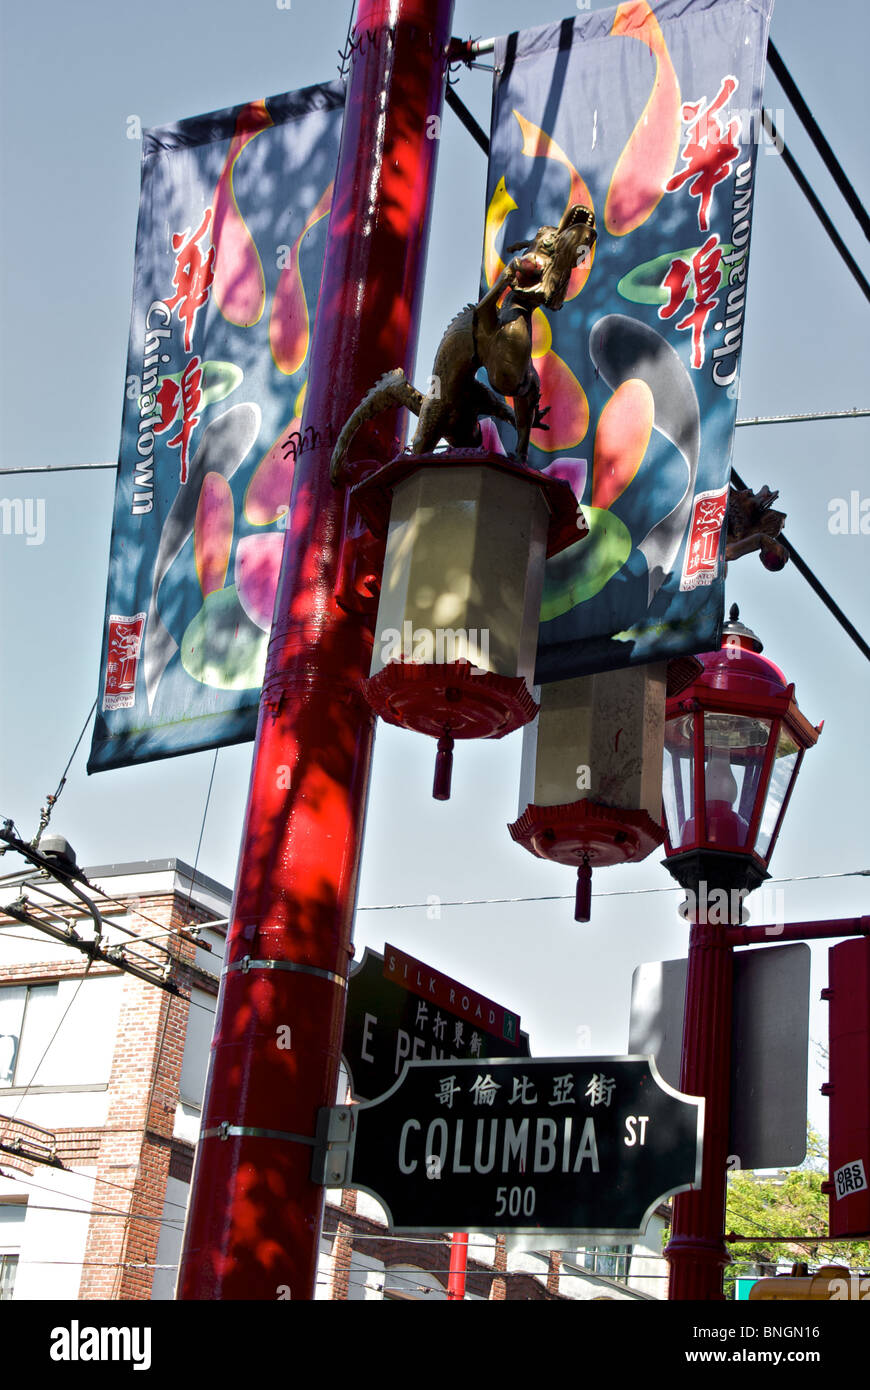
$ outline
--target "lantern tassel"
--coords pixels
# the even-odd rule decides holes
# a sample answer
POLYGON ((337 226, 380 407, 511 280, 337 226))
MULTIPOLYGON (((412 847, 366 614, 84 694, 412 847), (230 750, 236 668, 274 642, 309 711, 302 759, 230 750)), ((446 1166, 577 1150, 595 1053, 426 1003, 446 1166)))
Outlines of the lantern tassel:
POLYGON ((432 798, 442 801, 450 799, 453 763, 453 751, 454 741, 451 733, 445 732, 438 740, 432 798))
POLYGON ((586 923, 590 921, 591 911, 591 880, 592 872, 588 857, 584 857, 583 863, 578 867, 575 907, 575 922, 586 923))

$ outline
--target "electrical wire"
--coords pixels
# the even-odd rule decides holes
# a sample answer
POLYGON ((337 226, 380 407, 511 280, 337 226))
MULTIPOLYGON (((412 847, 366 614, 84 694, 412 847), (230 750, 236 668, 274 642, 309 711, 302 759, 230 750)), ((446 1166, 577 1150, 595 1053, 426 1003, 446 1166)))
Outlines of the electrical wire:
POLYGON ((768 40, 767 58, 771 68, 800 119, 838 188, 855 216, 866 237, 870 240, 870 217, 859 199, 851 182, 846 175, 828 142, 825 138, 795 82, 772 40, 768 40))
MULTIPOLYGON (((35 1083, 35 1079, 46 1057, 75 1001, 84 982, 88 975, 91 963, 89 958, 84 972, 79 979, 71 998, 63 1013, 30 1078, 25 1087, 11 1116, 3 1117, 10 1124, 14 1121, 31 1088, 35 1083)), ((4 1140, 9 1132, 8 1125, 6 1129, 0 1131, 0 1141, 4 1140)))
MULTIPOLYGON (((481 899, 451 900, 438 899, 437 908, 508 904, 533 902, 574 900, 574 892, 567 894, 558 894, 481 899)), ((764 888, 768 888, 775 885, 818 880, 836 879, 854 876, 870 876, 869 869, 818 874, 813 874, 765 880, 764 888)), ((598 898, 608 898, 661 893, 678 893, 684 891, 676 885, 626 890, 594 891, 592 896, 598 898)), ((356 912, 371 911, 404 910, 430 908, 434 905, 430 902, 360 905, 356 912)))
MULTIPOLYGON (((172 935, 182 935, 191 933, 189 926, 174 928, 154 918, 139 908, 131 910, 129 903, 110 895, 96 883, 92 882, 82 873, 82 881, 91 892, 98 894, 103 901, 121 909, 124 915, 134 916, 159 928, 161 934, 172 935)), ((8 876, 19 881, 16 886, 29 887, 41 892, 46 896, 52 896, 39 882, 19 874, 8 876)), ((136 939, 141 939, 138 933, 118 921, 111 924, 117 929, 136 939)), ((8 826, 15 824, 7 819, 0 831, 0 839, 11 834, 8 826)), ((168 949, 157 943, 157 948, 176 961, 177 965, 184 966, 185 962, 177 960, 168 949)), ((15 846, 7 844, 5 848, 0 849, 0 855, 10 849, 18 853, 24 853, 15 846)), ((208 927, 207 921, 197 925, 208 927)), ((0 887, 6 880, 0 878, 0 887)), ((53 900, 64 902, 63 898, 53 900)), ((36 875, 41 871, 36 867, 36 875)))
MULTIPOLYGON (((778 415, 735 420, 736 426, 782 423, 861 417, 870 415, 870 409, 862 408, 854 408, 841 411, 828 411, 778 415)), ((82 465, 41 465, 22 468, 0 468, 0 476, 7 474, 34 473, 49 473, 82 470, 93 468, 116 468, 115 464, 86 464, 82 465)), ((463 124, 467 124, 463 116, 467 115, 476 128, 480 129, 470 112, 463 105, 462 110, 464 115, 457 111, 463 124)), ((454 101, 450 100, 449 104, 454 107, 454 101)))
POLYGON ((24 474, 33 473, 56 473, 71 471, 103 470, 108 469, 117 472, 118 468, 118 463, 88 463, 86 464, 52 465, 41 465, 4 468, 0 468, 0 475, 24 474))
POLYGON ((41 809, 39 827, 31 846, 37 850, 43 833, 48 824, 55 805, 61 794, 65 785, 67 774, 97 706, 97 699, 95 698, 75 745, 62 774, 55 794, 47 796, 45 806, 41 809))
MULTIPOLYGON (((846 616, 813 571, 798 553, 792 543, 784 536, 780 536, 779 541, 783 545, 796 568, 865 657, 870 661, 870 646, 846 616)), ((732 483, 738 490, 745 490, 748 486, 732 466, 731 477, 732 483)))
MULTIPOLYGON (((94 1207, 81 1209, 43 1204, 31 1208, 35 1212, 50 1212, 88 1218, 99 1217, 111 1217, 128 1219, 130 1213, 125 1211, 94 1207)), ((183 1220, 179 1218, 166 1219, 158 1217, 136 1214, 134 1218, 137 1222, 155 1223, 169 1226, 179 1232, 183 1230, 183 1220)), ((44 1189, 48 1191, 54 1191, 54 1189, 44 1189)))
POLYGON ((219 750, 217 746, 214 751, 214 756, 207 791, 193 867, 190 879, 190 887, 187 902, 187 910, 190 911, 193 891, 208 810, 214 779, 219 750))
POLYGON ((764 126, 773 140, 786 166, 800 188, 865 297, 870 302, 870 285, 852 256, 823 206, 797 162, 791 154, 780 136, 768 111, 764 109, 762 116, 764 126))
MULTIPOLYGON (((113 1188, 131 1195, 138 1195, 137 1189, 113 1181, 103 1177, 84 1172, 83 1170, 69 1167, 57 1171, 62 1171, 71 1175, 89 1178, 94 1177, 95 1183, 101 1186, 113 1188)), ((187 1203, 182 1203, 166 1198, 164 1205, 176 1207, 184 1213, 187 1209, 187 1203)), ((56 1193, 56 1189, 43 1187, 39 1190, 43 1190, 56 1193)), ((11 1174, 0 1172, 0 1176, 12 1178, 11 1174)), ((21 1175, 17 1175, 15 1180, 22 1181, 21 1175)), ((76 1199, 84 1201, 88 1199, 78 1197, 76 1193, 76 1199)), ((32 1159, 27 1161, 39 1162, 39 1160, 32 1159)), ((39 1185, 30 1183, 34 1187, 39 1185)), ((108 1132, 104 1130, 100 1132, 108 1132)))
POLYGON ((452 109, 466 129, 485 153, 489 153, 489 140, 473 115, 458 96, 453 85, 448 84, 445 93, 445 102, 452 109))
POLYGON ((745 418, 735 420, 735 427, 755 426, 760 425, 854 418, 859 418, 870 416, 870 408, 854 407, 850 409, 792 414, 783 414, 745 418))

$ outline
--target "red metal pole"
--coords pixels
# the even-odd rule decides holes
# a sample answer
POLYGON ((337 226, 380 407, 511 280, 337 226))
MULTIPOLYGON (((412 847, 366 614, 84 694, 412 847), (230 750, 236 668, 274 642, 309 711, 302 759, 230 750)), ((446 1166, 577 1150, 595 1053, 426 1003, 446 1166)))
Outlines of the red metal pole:
POLYGON ((466 1287, 468 1240, 468 1233, 452 1233, 447 1296, 448 1300, 464 1300, 466 1287))
POLYGON ((664 1254, 670 1263, 669 1300, 723 1300, 723 1271, 731 1258, 723 1238, 726 1196, 726 1175, 730 1119, 730 1078, 733 972, 733 951, 724 925, 694 922, 690 929, 685 1016, 681 1064, 681 1092, 705 1097, 702 1181, 700 1189, 675 1196, 671 1239, 664 1254))
MULTIPOLYGON (((252 775, 177 1293, 179 1299, 263 1300, 313 1298, 324 1191, 309 1179, 318 1108, 334 1104, 374 721, 357 688, 370 667, 375 612, 351 612, 336 603, 346 495, 328 481, 331 445, 346 418, 381 373, 399 365, 412 375, 437 145, 437 122, 440 118, 453 0, 359 0, 340 156, 311 359, 302 434, 315 442, 298 457, 261 703, 252 775)), ((368 425, 357 455, 386 462, 395 449, 393 414, 368 425)), ((378 574, 381 556, 373 551, 369 567, 378 574)))
POLYGON ((834 938, 838 937, 870 935, 870 915, 861 917, 799 922, 779 925, 775 924, 764 926, 733 926, 728 929, 727 936, 732 945, 766 944, 773 945, 786 941, 834 938))

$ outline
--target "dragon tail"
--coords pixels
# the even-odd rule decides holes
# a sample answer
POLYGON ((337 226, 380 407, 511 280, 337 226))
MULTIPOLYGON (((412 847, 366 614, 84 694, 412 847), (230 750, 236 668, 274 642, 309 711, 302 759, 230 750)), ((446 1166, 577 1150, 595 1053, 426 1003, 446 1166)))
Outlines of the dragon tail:
POLYGON ((415 415, 419 415, 424 396, 406 379, 402 368, 396 368, 384 374, 366 394, 344 425, 332 453, 330 468, 331 481, 337 482, 353 437, 364 422, 385 410, 397 406, 405 407, 415 415))

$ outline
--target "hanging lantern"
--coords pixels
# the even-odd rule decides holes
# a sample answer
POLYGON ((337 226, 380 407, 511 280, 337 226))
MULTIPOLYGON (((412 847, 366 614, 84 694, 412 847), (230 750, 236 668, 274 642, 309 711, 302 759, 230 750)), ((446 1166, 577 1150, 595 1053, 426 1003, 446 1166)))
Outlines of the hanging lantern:
POLYGON ((578 868, 575 920, 589 921, 592 867, 642 860, 661 843, 661 761, 667 681, 683 683, 701 668, 690 658, 681 658, 670 673, 666 663, 638 666, 545 685, 540 690, 540 712, 534 724, 525 729, 520 796, 521 815, 509 828, 512 838, 535 855, 578 868))
POLYGON ((815 745, 822 726, 814 728, 798 709, 793 687, 774 664, 762 655, 762 642, 740 621, 736 604, 723 631, 722 650, 700 656, 703 669, 695 681, 668 702, 665 734, 663 800, 665 817, 667 868, 682 886, 697 893, 699 883, 711 883, 724 890, 752 890, 768 877, 767 868, 806 749, 815 745))
POLYGON ((453 743, 456 738, 500 738, 534 719, 538 707, 531 694, 546 557, 574 543, 587 529, 569 485, 496 455, 454 450, 447 454, 402 456, 354 487, 351 497, 374 534, 387 536, 371 672, 362 689, 371 707, 387 722, 438 738, 434 797, 449 798, 453 743))

